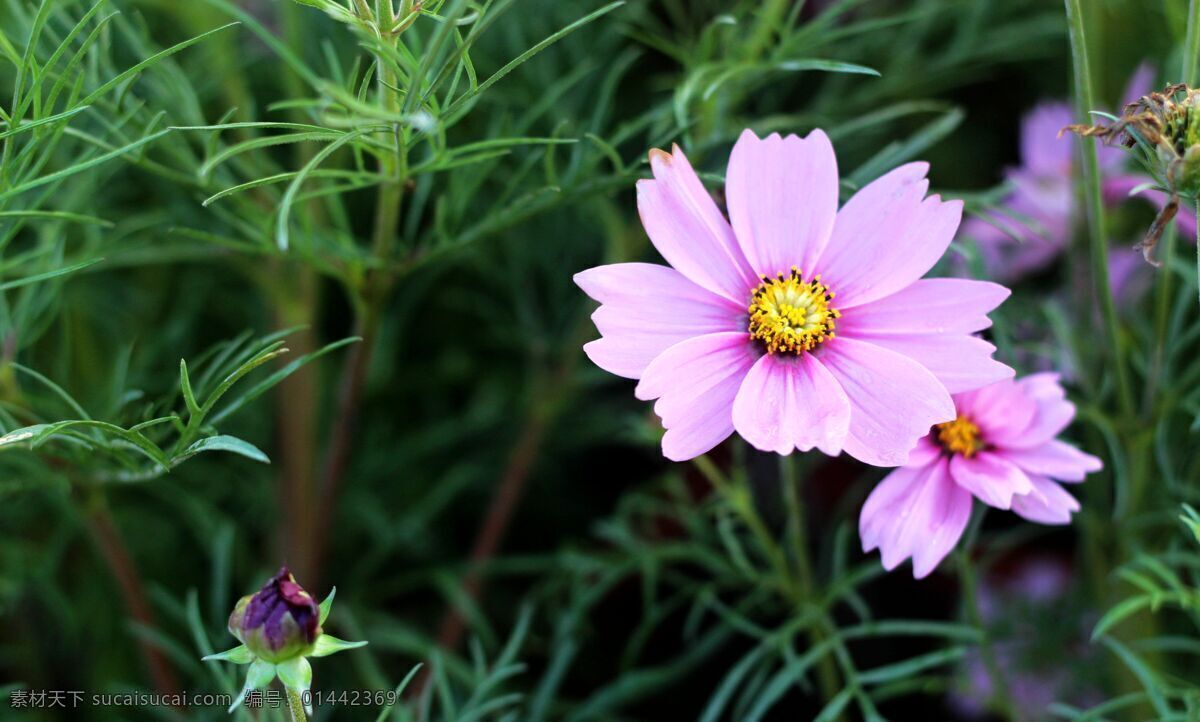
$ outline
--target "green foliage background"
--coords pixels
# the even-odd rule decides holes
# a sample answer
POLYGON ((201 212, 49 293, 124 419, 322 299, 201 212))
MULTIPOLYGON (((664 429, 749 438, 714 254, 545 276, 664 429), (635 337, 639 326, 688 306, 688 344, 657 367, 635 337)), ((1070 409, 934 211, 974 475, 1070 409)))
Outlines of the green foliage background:
MULTIPOLYGON (((669 465, 657 452, 657 421, 626 384, 589 365, 579 347, 595 333, 571 274, 602 262, 655 259, 637 218, 633 189, 649 149, 679 143, 715 190, 737 133, 826 129, 836 145, 846 195, 902 161, 929 159, 935 187, 977 212, 999 198, 1002 167, 1015 162, 1019 116, 1040 99, 1068 97, 1073 68, 1063 5, 1039 0, 845 0, 821 3, 688 0, 432 0, 383 38, 345 14, 282 0, 0 0, 0 428, 0 694, 30 689, 236 691, 239 671, 198 658, 233 644, 223 627, 232 605, 287 561, 318 598, 339 587, 332 632, 371 646, 316 663, 316 688, 391 690, 408 678, 404 703, 383 709, 322 707, 317 719, 582 720, 945 719, 947 694, 966 684, 960 660, 1027 632, 982 624, 974 600, 978 579, 1028 549, 1051 549, 1071 559, 1070 615, 1034 614, 1036 633, 1083 640, 1050 647, 1037 664, 1069 673, 1086 693, 1045 709, 1023 709, 1015 692, 998 687, 985 704, 1000 719, 1192 719, 1197 710, 1193 576, 1200 559, 1178 512, 1196 496, 1196 279, 1182 241, 1146 296, 1120 309, 1118 342, 1105 344, 1089 278, 1086 234, 1057 268, 1023 285, 995 316, 999 356, 1022 373, 1049 364, 1068 373, 1081 414, 1073 433, 1107 465, 1081 488, 1084 511, 1067 531, 977 517, 966 548, 936 578, 920 584, 858 553, 857 509, 880 471, 806 456, 782 465, 733 441, 697 465, 669 465), (499 555, 471 567, 472 540, 501 489, 518 500, 499 555), (438 648, 451 609, 468 629, 460 644, 438 648), (812 553, 811 583, 797 591, 784 577, 812 553), (1120 398, 1112 370, 1129 367, 1135 398, 1120 398), (765 518, 767 542, 746 525, 745 504, 765 518), (775 540, 783 544, 784 573, 771 562, 775 540)), ((1189 19, 1185 2, 1085 2, 1093 82, 1111 108, 1134 65, 1147 58, 1174 80, 1189 19)), ((4 707, 3 719, 224 719, 223 708, 84 709, 67 716, 4 707)), ((1125 250, 1150 217, 1136 208, 1109 220, 1114 254, 1125 250)), ((974 263, 966 241, 954 253, 974 263)))

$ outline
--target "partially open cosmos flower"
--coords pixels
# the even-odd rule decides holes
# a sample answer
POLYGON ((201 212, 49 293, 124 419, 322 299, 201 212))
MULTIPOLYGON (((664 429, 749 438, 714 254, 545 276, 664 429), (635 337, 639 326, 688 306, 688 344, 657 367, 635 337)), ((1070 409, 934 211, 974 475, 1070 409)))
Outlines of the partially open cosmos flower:
POLYGON ((229 619, 228 629, 243 644, 219 654, 204 656, 203 661, 221 660, 250 665, 242 692, 230 708, 231 712, 239 706, 249 692, 266 687, 277 675, 289 692, 293 692, 299 697, 309 690, 312 672, 307 657, 322 657, 347 649, 363 646, 366 642, 347 642, 323 633, 322 627, 329 614, 336 589, 319 605, 298 583, 285 565, 257 593, 239 599, 229 619))
POLYGON ((592 317, 602 337, 583 348, 600 368, 639 381, 635 393, 642 400, 658 399, 654 407, 666 430, 662 444, 666 457, 682 461, 707 452, 735 431, 755 447, 783 454, 815 448, 833 456, 843 451, 869 464, 898 466, 932 424, 954 419, 951 395, 1011 377, 1014 371, 990 357, 995 347, 973 334, 991 324, 986 314, 1010 294, 1002 285, 962 279, 921 279, 945 253, 961 221, 961 202, 927 197, 927 163, 905 164, 867 185, 838 210, 839 177, 833 148, 826 134, 817 129, 806 137, 772 135, 762 140, 745 130, 732 151, 726 175, 727 221, 681 151, 649 153, 654 179, 638 181, 638 205, 643 224, 654 246, 674 268, 638 262, 601 266, 575 275, 579 287, 602 304, 592 317))
POLYGON ((1067 524, 1080 505, 1059 483, 1082 481, 1087 473, 1101 470, 1101 461, 1056 438, 1074 418, 1075 406, 1068 400, 1056 374, 1039 373, 1016 380, 1006 380, 975 391, 955 395, 956 419, 934 426, 909 457, 907 464, 886 476, 867 498, 860 517, 860 534, 864 553, 879 547, 884 567, 891 570, 911 556, 915 578, 927 576, 957 543, 969 520, 974 497, 998 509, 1009 509, 1031 521, 1046 524, 1067 524))

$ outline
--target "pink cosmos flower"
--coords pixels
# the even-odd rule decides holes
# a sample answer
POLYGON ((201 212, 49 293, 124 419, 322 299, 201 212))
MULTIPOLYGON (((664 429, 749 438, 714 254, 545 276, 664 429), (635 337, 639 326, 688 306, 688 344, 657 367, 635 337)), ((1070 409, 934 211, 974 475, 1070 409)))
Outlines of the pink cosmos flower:
POLYGON ((895 169, 860 190, 838 211, 839 179, 834 151, 826 134, 816 129, 806 138, 772 135, 764 140, 745 130, 733 149, 727 171, 728 223, 680 150, 650 152, 653 179, 638 182, 638 206, 645 229, 656 248, 674 268, 637 262, 602 266, 575 275, 576 283, 601 305, 592 318, 603 337, 584 346, 585 353, 602 369, 639 381, 635 393, 639 399, 652 400, 664 426, 663 453, 674 461, 702 455, 736 431, 754 447, 783 454, 815 448, 833 456, 843 451, 867 463, 884 466, 900 465, 929 426, 955 417, 950 395, 1011 377, 1014 371, 990 358, 995 347, 972 334, 990 325, 987 316, 1010 292, 993 283, 958 279, 920 279, 943 255, 961 220, 961 202, 927 197, 926 163, 912 163, 895 169))
MULTIPOLYGON (((989 277, 1008 284, 1044 268, 1061 254, 1069 242, 1079 216, 1074 188, 1076 179, 1074 150, 1070 138, 1060 135, 1064 127, 1077 121, 1069 103, 1056 101, 1039 104, 1022 119, 1020 135, 1020 166, 1008 169, 1004 177, 1013 189, 1001 204, 1003 209, 968 219, 963 225, 963 234, 975 240, 989 277)), ((1152 179, 1143 172, 1128 170, 1129 155, 1120 147, 1097 145, 1100 171, 1103 179, 1103 198, 1106 205, 1114 206, 1127 200, 1131 191, 1160 208, 1166 203, 1166 194, 1141 187, 1152 179)), ((1154 68, 1143 63, 1131 77, 1123 95, 1124 103, 1132 102, 1149 91, 1154 80, 1154 68)), ((1196 215, 1182 207, 1175 220, 1183 237, 1195 237, 1196 215)))
POLYGON ((880 548, 884 567, 889 571, 911 556, 915 578, 927 576, 957 543, 970 517, 973 497, 999 509, 1010 509, 1028 520, 1044 524, 1067 524, 1080 505, 1059 483, 1082 481, 1087 473, 1102 469, 1101 460, 1055 438, 1073 419, 1076 407, 1066 399, 1057 374, 1039 373, 954 396, 956 420, 934 426, 912 453, 905 465, 889 474, 870 494, 860 516, 860 534, 864 552, 880 548))

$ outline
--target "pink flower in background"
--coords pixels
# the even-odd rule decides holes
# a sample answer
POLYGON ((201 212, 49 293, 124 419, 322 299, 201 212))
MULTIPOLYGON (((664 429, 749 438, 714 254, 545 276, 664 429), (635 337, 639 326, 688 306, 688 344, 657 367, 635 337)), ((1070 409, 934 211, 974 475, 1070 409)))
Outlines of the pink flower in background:
MULTIPOLYGON (((1088 640, 1094 619, 1080 623, 1081 612, 1075 573, 1070 558, 1037 551, 1017 552, 1018 556, 985 573, 979 581, 978 604, 983 623, 991 639, 994 660, 1018 716, 1012 722, 1045 720, 1049 715, 1047 709, 1054 702, 1064 702, 1086 710, 1103 701, 1089 671, 1101 662, 1096 649, 1088 640), (1044 651, 1051 648, 1062 651, 1059 658, 1048 657, 1044 651)), ((957 684, 950 689, 949 700, 956 720, 992 720, 987 703, 999 690, 978 648, 968 650, 957 668, 957 684)))
POLYGON ((995 347, 972 334, 990 325, 987 316, 1010 292, 992 283, 958 279, 920 279, 943 255, 961 220, 961 202, 927 197, 927 163, 912 163, 895 169, 860 190, 838 211, 839 177, 833 147, 824 132, 815 129, 807 138, 770 136, 764 140, 745 130, 732 151, 725 180, 730 222, 726 220, 680 150, 649 154, 654 179, 638 181, 638 207, 649 238, 672 267, 641 263, 606 265, 576 274, 577 285, 602 304, 592 317, 602 337, 583 347, 594 363, 613 374, 638 379, 637 398, 657 401, 654 408, 664 425, 663 453, 673 461, 702 455, 736 431, 756 448, 780 453, 817 448, 833 456, 843 451, 867 463, 884 466, 900 465, 929 426, 955 417, 950 395, 1012 377, 1012 370, 990 358, 995 347))
POLYGON ((957 418, 934 427, 911 454, 906 465, 887 475, 866 500, 860 518, 860 534, 864 552, 880 548, 884 567, 890 570, 911 556, 916 579, 928 575, 956 544, 969 520, 973 497, 999 509, 1010 509, 1031 521, 1047 524, 1067 524, 1080 505, 1059 483, 1082 481, 1086 474, 1103 468, 1100 460, 1054 438, 1074 419, 1075 406, 1067 400, 1056 373, 1041 373, 999 383, 954 397, 957 418))
POLYGON ((963 233, 976 241, 985 268, 989 276, 1005 282, 1010 282, 1043 268, 1056 258, 1069 242, 1074 223, 1073 150, 1070 140, 1058 138, 1059 131, 1075 119, 1068 103, 1053 102, 1037 106, 1021 120, 1021 166, 1006 171, 1006 180, 1014 189, 1002 203, 1003 210, 990 211, 986 217, 973 217, 964 222, 963 233))
MULTIPOLYGON (((1102 191, 1105 205, 1115 206, 1131 198, 1141 198, 1152 204, 1157 210, 1161 210, 1168 201, 1168 196, 1162 191, 1145 186, 1153 181, 1148 174, 1121 170, 1120 165, 1111 164, 1107 167, 1113 174, 1103 178, 1102 191)), ((1197 226, 1197 215, 1186 203, 1181 205, 1175 219, 1177 233, 1184 239, 1194 243, 1196 238, 1197 226)), ((1099 150, 1119 154, 1118 160, 1124 161, 1128 158, 1120 148, 1100 145, 1099 150)))
MULTIPOLYGON (((1060 136, 1061 129, 1076 121, 1073 109, 1065 102, 1046 102, 1038 105, 1022 119, 1020 137, 1020 166, 1007 170, 1005 177, 1013 189, 997 209, 963 222, 963 234, 975 240, 989 277, 1008 283, 1045 268, 1059 256, 1069 243, 1079 217, 1074 189, 1075 177, 1075 151, 1069 138, 1060 136)), ((1129 198, 1129 193, 1151 180, 1147 174, 1127 169, 1129 155, 1117 147, 1097 145, 1105 204, 1118 205, 1129 198)), ((1133 101, 1150 90, 1154 77, 1153 67, 1143 64, 1134 73, 1125 90, 1123 104, 1133 101)), ((1196 229, 1195 213, 1182 208, 1177 217, 1179 232, 1186 237, 1194 237, 1196 229)), ((1137 194, 1161 208, 1168 200, 1162 192, 1144 189, 1137 194)))
MULTIPOLYGON (((1109 255, 1108 263, 1109 277, 1109 286, 1114 297, 1119 303, 1128 304, 1141 296, 1150 286, 1153 280, 1154 267, 1147 263, 1141 253, 1134 252, 1126 253, 1121 251, 1133 249, 1114 249, 1109 255)), ((1180 224, 1179 232, 1184 233, 1182 211, 1175 217, 1180 224)), ((1137 314, 1137 306, 1127 306, 1123 309, 1137 314)))

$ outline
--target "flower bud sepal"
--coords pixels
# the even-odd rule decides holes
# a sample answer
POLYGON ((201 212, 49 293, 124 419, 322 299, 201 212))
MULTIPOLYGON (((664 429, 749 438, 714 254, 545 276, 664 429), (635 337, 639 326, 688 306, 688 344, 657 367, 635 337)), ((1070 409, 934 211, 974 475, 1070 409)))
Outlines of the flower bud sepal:
POLYGON ((330 612, 336 588, 317 606, 298 584, 285 567, 257 593, 240 599, 230 617, 229 631, 244 643, 223 652, 203 656, 202 661, 224 661, 249 665, 243 689, 229 709, 232 714, 252 691, 266 688, 278 676, 290 698, 302 700, 308 714, 313 713, 309 693, 313 672, 307 657, 323 657, 343 650, 364 646, 366 641, 349 642, 323 633, 322 628, 330 612), (308 616, 310 604, 312 616, 308 616))

